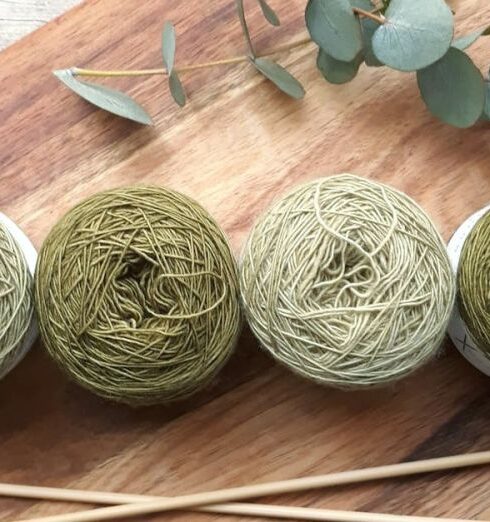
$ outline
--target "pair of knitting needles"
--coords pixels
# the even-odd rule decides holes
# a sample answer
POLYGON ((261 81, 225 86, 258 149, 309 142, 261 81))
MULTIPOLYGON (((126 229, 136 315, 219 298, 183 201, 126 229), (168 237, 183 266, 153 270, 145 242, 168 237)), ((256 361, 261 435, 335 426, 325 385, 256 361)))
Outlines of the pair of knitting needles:
POLYGON ((339 522, 473 522, 462 519, 436 518, 334 510, 258 504, 236 503, 230 502, 260 497, 371 481, 481 465, 490 463, 490 451, 424 460, 328 474, 324 475, 287 480, 186 495, 175 497, 163 497, 40 487, 5 484, 0 484, 0 496, 35 499, 41 500, 112 505, 111 507, 98 508, 61 515, 57 515, 25 520, 19 522, 94 522, 176 510, 188 509, 213 513, 281 519, 339 522))

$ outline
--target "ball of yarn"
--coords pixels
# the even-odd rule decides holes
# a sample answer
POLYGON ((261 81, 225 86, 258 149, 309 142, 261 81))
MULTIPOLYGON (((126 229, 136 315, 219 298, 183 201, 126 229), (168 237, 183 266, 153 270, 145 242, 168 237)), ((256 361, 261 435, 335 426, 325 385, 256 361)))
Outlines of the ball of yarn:
POLYGON ((243 254, 240 278, 242 298, 250 325, 263 346, 278 360, 306 378, 325 384, 345 388, 359 388, 387 383, 405 376, 431 358, 443 338, 454 300, 455 284, 443 241, 426 214, 406 195, 380 184, 346 174, 317 180, 299 187, 281 200, 259 220, 250 235, 243 254))
POLYGON ((50 232, 40 253, 36 275, 36 304, 42 337, 49 353, 75 381, 103 397, 135 405, 160 403, 185 398, 205 386, 223 365, 230 355, 240 329, 237 266, 224 234, 208 213, 194 201, 174 191, 153 187, 130 187, 97 194, 78 205, 65 215, 50 232))
POLYGON ((23 343, 32 320, 34 309, 32 291, 32 278, 24 255, 16 241, 4 224, 0 224, 0 378, 8 373, 24 355, 28 346, 23 343))
POLYGON ((480 349, 490 355, 490 212, 487 212, 476 224, 466 239, 464 243, 458 268, 458 304, 461 315, 467 326, 472 338, 480 349))

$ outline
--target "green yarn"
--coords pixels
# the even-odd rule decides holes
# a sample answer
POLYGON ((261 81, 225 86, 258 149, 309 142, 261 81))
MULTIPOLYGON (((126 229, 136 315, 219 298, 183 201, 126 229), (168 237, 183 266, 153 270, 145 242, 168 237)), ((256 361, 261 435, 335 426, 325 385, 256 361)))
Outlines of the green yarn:
POLYGON ((454 301, 455 285, 444 243, 427 215, 407 196, 386 186, 345 174, 317 180, 299 187, 274 205, 257 223, 251 233, 243 253, 240 275, 241 295, 250 325, 263 346, 279 361, 306 378, 325 384, 346 388, 359 388, 387 383, 402 378, 431 358, 443 339, 454 301))
POLYGON ((26 348, 23 344, 24 339, 32 320, 34 309, 32 294, 32 278, 24 255, 16 241, 6 227, 0 223, 0 378, 7 374, 17 363, 24 354, 26 348))
POLYGON ((490 356, 490 212, 486 212, 476 224, 464 242, 458 268, 458 294, 459 310, 472 338, 481 350, 490 356))
POLYGON ((36 275, 36 303, 41 334, 48 351, 59 364, 75 381, 103 397, 135 405, 167 402, 189 396, 209 383, 231 354, 240 329, 237 266, 224 234, 206 211, 191 199, 174 191, 153 187, 132 187, 99 193, 69 211, 48 235, 40 253, 36 275))

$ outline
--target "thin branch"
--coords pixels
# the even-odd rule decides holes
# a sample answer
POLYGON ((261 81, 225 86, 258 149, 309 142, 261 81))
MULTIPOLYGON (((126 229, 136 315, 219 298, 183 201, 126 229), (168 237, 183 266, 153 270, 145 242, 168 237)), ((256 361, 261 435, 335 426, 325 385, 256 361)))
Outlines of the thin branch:
POLYGON ((74 76, 81 76, 104 77, 120 77, 160 75, 167 75, 167 70, 162 68, 160 69, 129 70, 101 70, 87 69, 74 67, 70 69, 74 76))
POLYGON ((386 20, 384 16, 382 15, 378 15, 374 13, 360 8, 354 7, 352 8, 354 13, 364 17, 369 18, 375 21, 381 25, 385 24, 386 20))
MULTIPOLYGON (((107 77, 114 77, 163 75, 167 75, 166 69, 162 68, 154 69, 132 70, 97 70, 74 67, 72 70, 73 75, 78 76, 107 77)), ((185 65, 174 69, 179 73, 183 73, 201 69, 235 64, 249 61, 249 56, 238 56, 220 60, 202 63, 185 65)), ((308 36, 300 40, 283 45, 266 51, 259 57, 268 57, 275 54, 293 49, 307 44, 312 41, 308 36)))
MULTIPOLYGON (((185 65, 174 69, 179 73, 184 73, 202 69, 219 66, 230 65, 245 62, 252 58, 256 57, 255 52, 246 21, 243 6, 243 0, 235 0, 240 21, 249 52, 249 56, 237 56, 209 62, 185 65)), ((111 77, 132 77, 158 75, 168 75, 167 70, 163 68, 153 69, 131 70, 97 70, 74 67, 71 70, 74 76, 111 77)), ((308 36, 300 40, 271 49, 260 55, 260 57, 268 57, 277 53, 287 51, 304 45, 312 41, 308 36)), ((352 10, 356 14, 373 20, 380 24, 384 24, 386 20, 383 15, 377 14, 355 7, 352 10)))
POLYGON ((248 56, 239 56, 203 63, 185 65, 179 68, 178 67, 178 72, 186 72, 218 66, 229 65, 245 62, 248 58, 248 56))
MULTIPOLYGON (((242 29, 247 45, 249 52, 249 56, 237 56, 209 62, 185 65, 174 69, 179 73, 184 73, 202 69, 219 66, 230 65, 245 62, 252 58, 256 57, 254 47, 251 39, 246 20, 243 5, 243 0, 235 0, 242 29)), ((159 75, 168 75, 167 70, 163 68, 135 70, 98 70, 75 67, 71 69, 73 76, 110 77, 133 77, 159 75)), ((260 57, 268 57, 277 53, 287 51, 304 45, 312 41, 308 36, 300 40, 271 49, 260 55, 260 57)), ((357 15, 369 18, 380 24, 384 24, 386 20, 383 15, 377 14, 355 7, 354 6, 353 11, 357 15)))

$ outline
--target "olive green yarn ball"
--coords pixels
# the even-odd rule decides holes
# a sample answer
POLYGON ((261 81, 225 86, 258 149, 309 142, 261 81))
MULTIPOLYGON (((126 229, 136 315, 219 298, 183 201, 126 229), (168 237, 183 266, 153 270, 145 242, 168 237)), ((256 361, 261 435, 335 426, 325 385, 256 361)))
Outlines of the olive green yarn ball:
POLYGON ((458 268, 458 298, 459 310, 477 347, 490 357, 490 212, 486 212, 476 224, 466 239, 464 243, 458 268))
POLYGON ((17 242, 4 224, 0 222, 0 378, 6 375, 19 361, 25 354, 30 345, 24 342, 30 326, 34 311, 34 305, 32 291, 32 278, 24 255, 17 242))
POLYGON ((240 330, 237 266, 224 234, 208 213, 194 201, 178 192, 154 187, 131 187, 100 193, 86 200, 67 213, 50 232, 41 250, 36 273, 35 296, 41 334, 48 352, 74 381, 103 397, 135 405, 163 403, 185 398, 207 385, 230 356, 240 330))
POLYGON ((454 300, 455 284, 444 243, 431 221, 418 205, 407 196, 384 185, 345 174, 314 181, 299 187, 278 202, 258 220, 249 237, 242 256, 240 271, 241 296, 249 324, 265 349, 279 361, 300 375, 319 383, 342 388, 361 388, 389 383, 409 374, 432 357, 443 339, 454 300))

